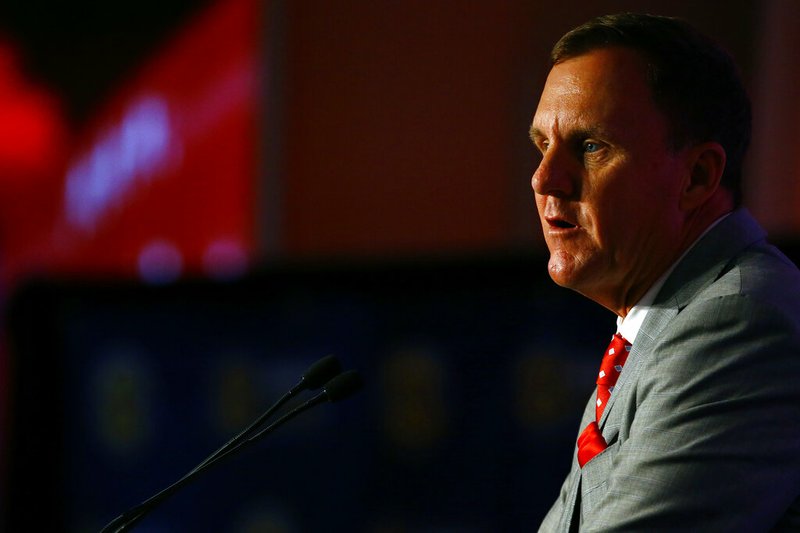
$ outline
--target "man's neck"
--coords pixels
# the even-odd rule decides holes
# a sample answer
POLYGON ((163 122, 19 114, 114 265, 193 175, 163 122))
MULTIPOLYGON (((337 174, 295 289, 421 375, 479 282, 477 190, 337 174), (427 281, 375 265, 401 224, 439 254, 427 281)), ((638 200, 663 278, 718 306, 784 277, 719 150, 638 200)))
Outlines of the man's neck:
POLYGON ((732 213, 728 212, 719 217, 714 221, 701 233, 695 239, 682 253, 678 259, 653 283, 643 296, 632 306, 626 315, 617 317, 617 331, 632 344, 639 331, 650 308, 664 284, 677 266, 703 237, 717 225, 732 213))

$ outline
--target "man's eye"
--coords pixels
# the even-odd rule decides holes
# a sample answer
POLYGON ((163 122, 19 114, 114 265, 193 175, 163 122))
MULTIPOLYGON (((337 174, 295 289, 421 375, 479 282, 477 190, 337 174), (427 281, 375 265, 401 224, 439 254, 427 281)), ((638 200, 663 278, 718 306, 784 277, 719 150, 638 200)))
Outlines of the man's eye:
POLYGON ((600 145, 598 143, 592 142, 586 141, 588 142, 584 142, 583 147, 585 153, 592 153, 597 151, 600 149, 600 145))

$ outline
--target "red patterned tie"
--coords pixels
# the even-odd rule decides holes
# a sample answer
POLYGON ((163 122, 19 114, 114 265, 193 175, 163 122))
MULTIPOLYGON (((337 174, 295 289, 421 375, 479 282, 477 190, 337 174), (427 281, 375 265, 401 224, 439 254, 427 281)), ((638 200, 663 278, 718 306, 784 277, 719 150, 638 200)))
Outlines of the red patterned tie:
POLYGON ((613 336, 602 360, 597 380, 596 419, 584 429, 578 439, 578 462, 581 467, 607 447, 598 425, 606 405, 624 365, 631 347, 629 343, 618 333, 613 336))

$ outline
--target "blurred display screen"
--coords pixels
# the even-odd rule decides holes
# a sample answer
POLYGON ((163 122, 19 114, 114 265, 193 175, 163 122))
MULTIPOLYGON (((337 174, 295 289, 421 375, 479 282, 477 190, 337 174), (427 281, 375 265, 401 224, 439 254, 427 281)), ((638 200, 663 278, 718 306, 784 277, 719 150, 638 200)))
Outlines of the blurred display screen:
POLYGON ((5 251, 12 269, 84 274, 137 275, 149 282, 172 281, 186 274, 233 278, 246 270, 254 252, 254 228, 256 151, 262 94, 259 83, 262 75, 260 31, 264 24, 257 0, 229 0, 212 3, 191 18, 157 49, 100 109, 78 137, 67 160, 63 180, 50 203, 53 213, 29 213, 47 227, 31 233, 15 248, 5 251))

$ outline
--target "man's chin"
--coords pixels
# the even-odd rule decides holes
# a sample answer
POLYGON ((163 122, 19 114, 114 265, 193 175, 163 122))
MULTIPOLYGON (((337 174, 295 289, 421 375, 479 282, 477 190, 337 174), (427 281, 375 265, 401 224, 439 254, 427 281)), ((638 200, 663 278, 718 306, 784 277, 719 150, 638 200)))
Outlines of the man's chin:
POLYGON ((556 252, 551 254, 548 264, 548 272, 552 280, 558 285, 567 288, 573 288, 576 273, 575 262, 573 258, 562 252, 556 252))
POLYGON ((548 272, 552 280, 559 286, 581 292, 581 289, 590 283, 591 274, 587 265, 562 252, 560 253, 552 254, 548 263, 548 272))

